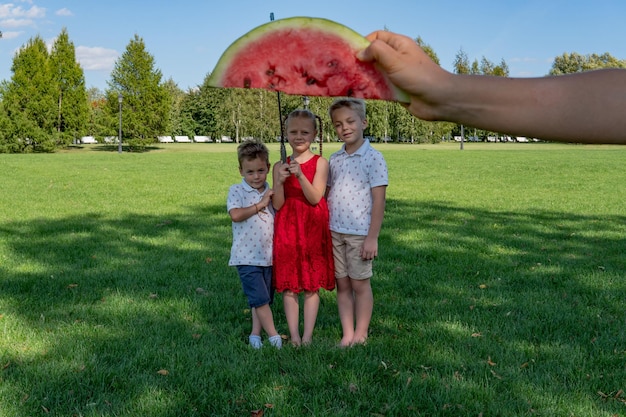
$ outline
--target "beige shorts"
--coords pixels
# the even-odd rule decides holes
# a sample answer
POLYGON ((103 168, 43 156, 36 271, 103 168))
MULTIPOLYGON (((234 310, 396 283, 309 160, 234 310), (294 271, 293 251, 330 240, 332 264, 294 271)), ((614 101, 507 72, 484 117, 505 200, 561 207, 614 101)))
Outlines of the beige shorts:
POLYGON ((338 279, 349 277, 356 280, 362 280, 372 278, 372 260, 363 260, 360 255, 360 252, 366 236, 344 234, 332 231, 333 254, 335 267, 335 277, 338 279))

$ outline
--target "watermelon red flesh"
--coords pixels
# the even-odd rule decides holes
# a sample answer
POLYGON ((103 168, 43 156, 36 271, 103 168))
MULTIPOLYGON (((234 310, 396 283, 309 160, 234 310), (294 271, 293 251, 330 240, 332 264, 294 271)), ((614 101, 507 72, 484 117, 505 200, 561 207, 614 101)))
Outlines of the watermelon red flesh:
POLYGON ((356 52, 366 47, 368 43, 366 39, 341 25, 324 19, 302 18, 291 18, 269 23, 254 30, 238 40, 224 53, 209 80, 209 85, 220 87, 257 88, 281 91, 289 94, 315 96, 348 96, 361 98, 406 101, 406 95, 392 85, 374 64, 361 62, 356 57, 356 52))

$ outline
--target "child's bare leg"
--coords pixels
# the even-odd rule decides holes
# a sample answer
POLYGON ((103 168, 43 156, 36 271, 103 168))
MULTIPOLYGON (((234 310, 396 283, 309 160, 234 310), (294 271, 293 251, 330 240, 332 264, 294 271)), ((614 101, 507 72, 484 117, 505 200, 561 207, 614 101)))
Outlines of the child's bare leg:
POLYGON ((345 347, 350 345, 354 336, 354 298, 351 281, 350 277, 346 277, 336 280, 337 288, 337 298, 338 310, 342 327, 343 334, 340 345, 345 347))
POLYGON ((356 324, 355 330, 352 342, 354 344, 361 344, 365 342, 368 336, 368 331, 373 309, 373 295, 369 278, 364 280, 351 280, 352 287, 354 291, 356 324))
POLYGON ((289 328, 291 341, 294 345, 299 346, 302 341, 299 332, 299 309, 298 294, 291 291, 284 291, 283 296, 283 304, 288 326, 289 328))
POLYGON ((251 308, 252 324, 252 328, 251 335, 261 336, 262 327, 262 324, 260 319, 258 315, 257 308, 252 307, 254 308, 251 308))
POLYGON ((304 326, 302 339, 302 343, 306 345, 312 343, 312 336, 314 329, 319 308, 320 300, 319 291, 311 292, 306 291, 304 298, 304 326))
MULTIPOLYGON (((273 319, 273 315, 269 303, 264 305, 253 309, 253 330, 254 328, 254 315, 256 315, 259 323, 259 327, 263 328, 269 337, 277 335, 278 333, 276 330, 273 319)), ((258 333, 254 334, 260 334, 260 328, 258 333)))

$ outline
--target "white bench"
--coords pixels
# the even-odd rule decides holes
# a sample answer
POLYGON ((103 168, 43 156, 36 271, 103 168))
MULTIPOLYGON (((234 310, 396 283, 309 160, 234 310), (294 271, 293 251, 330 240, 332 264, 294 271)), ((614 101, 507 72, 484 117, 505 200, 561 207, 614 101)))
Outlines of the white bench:
POLYGON ((208 136, 194 136, 193 141, 199 143, 209 143, 213 142, 212 138, 208 136))
POLYGON ((180 143, 190 143, 191 141, 188 136, 184 135, 186 136, 174 136, 174 141, 180 143))
POLYGON ((160 143, 172 143, 174 142, 171 136, 158 136, 157 138, 160 143))
POLYGON ((85 136, 80 139, 80 140, 82 144, 96 144, 99 142, 92 136, 85 136))

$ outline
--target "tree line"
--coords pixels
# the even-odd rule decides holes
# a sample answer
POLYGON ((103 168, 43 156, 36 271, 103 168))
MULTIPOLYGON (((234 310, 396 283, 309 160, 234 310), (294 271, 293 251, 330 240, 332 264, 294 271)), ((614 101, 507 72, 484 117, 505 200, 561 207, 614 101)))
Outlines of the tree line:
MULTIPOLYGON (((228 135, 237 142, 246 137, 254 137, 267 142, 276 140, 281 134, 280 121, 291 111, 304 105, 302 96, 281 95, 280 116, 275 92, 263 90, 215 89, 207 85, 208 75, 199 87, 183 92, 172 79, 165 80, 141 37, 135 35, 115 64, 105 91, 86 87, 84 74, 75 57, 75 48, 64 27, 49 51, 41 36, 33 37, 15 53, 11 67, 12 77, 0 83, 0 153, 50 152, 70 146, 84 136, 93 136, 99 139, 118 136, 120 109, 123 121, 121 125, 123 142, 130 148, 141 148, 157 141, 158 136, 166 135, 209 136, 215 138, 228 135)), ((368 128, 365 133, 376 140, 422 142, 438 142, 459 134, 462 127, 452 123, 423 121, 413 117, 399 103, 367 100, 368 128)), ((607 53, 586 55, 565 53, 554 60, 550 74, 557 75, 609 67, 626 69, 626 60, 619 60, 607 53)), ((453 72, 461 74, 479 74, 495 76, 509 76, 509 67, 503 59, 497 64, 484 57, 471 61, 462 48, 456 55, 453 72)), ((321 117, 322 124, 321 140, 330 141, 336 139, 327 111, 333 99, 325 97, 309 97, 308 108, 321 117)), ((440 63, 434 50, 419 37, 415 40, 435 62, 440 63)), ((472 135, 480 137, 497 136, 508 132, 490 132, 474 129, 472 135)))

